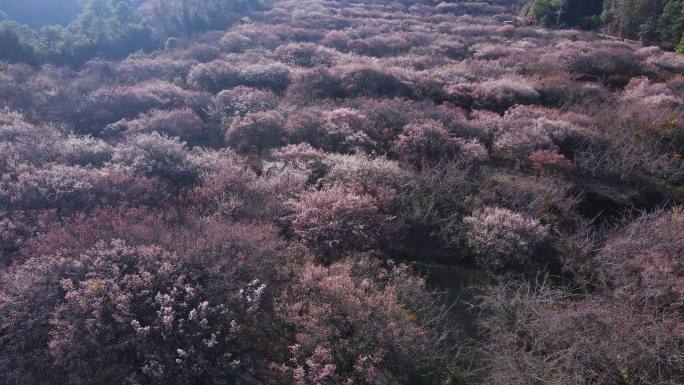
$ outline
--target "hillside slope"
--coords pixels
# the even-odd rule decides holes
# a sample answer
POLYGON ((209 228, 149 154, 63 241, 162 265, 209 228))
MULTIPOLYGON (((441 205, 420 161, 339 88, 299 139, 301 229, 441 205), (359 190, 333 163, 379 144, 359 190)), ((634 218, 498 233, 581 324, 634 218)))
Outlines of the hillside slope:
MULTIPOLYGON (((187 20, 230 20, 224 30, 209 22, 171 38, 159 51, 137 53, 120 60, 109 51, 80 65, 4 63, 0 66, 0 382, 4 384, 308 384, 678 385, 684 378, 684 210, 684 56, 585 31, 541 29, 513 16, 509 2, 458 2, 435 5, 421 2, 286 0, 240 13, 146 18, 150 30, 181 31, 187 20)), ((177 11, 220 9, 220 1, 177 0, 163 4, 177 11)), ((114 35, 124 23, 107 24, 114 35)), ((5 44, 5 52, 22 49, 5 44)))

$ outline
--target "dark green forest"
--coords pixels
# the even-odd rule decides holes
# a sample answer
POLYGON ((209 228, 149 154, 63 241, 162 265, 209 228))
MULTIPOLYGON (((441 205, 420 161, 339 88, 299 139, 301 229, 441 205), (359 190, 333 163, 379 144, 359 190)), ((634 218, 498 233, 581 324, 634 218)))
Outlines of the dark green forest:
POLYGON ((585 28, 600 28, 610 34, 629 39, 638 40, 644 44, 659 45, 665 48, 684 51, 684 0, 534 0, 525 7, 528 15, 548 27, 570 27, 577 26, 585 28))
POLYGON ((9 62, 23 62, 34 65, 45 63, 78 66, 94 57, 113 59, 125 57, 137 51, 150 51, 163 48, 166 43, 173 44, 173 40, 167 41, 170 37, 179 38, 210 29, 222 29, 238 20, 241 16, 263 8, 264 1, 258 0, 87 0, 79 14, 80 5, 74 0, 37 5, 43 1, 33 0, 20 3, 6 0, 0 3, 0 19, 5 18, 0 23, 0 59, 9 62))

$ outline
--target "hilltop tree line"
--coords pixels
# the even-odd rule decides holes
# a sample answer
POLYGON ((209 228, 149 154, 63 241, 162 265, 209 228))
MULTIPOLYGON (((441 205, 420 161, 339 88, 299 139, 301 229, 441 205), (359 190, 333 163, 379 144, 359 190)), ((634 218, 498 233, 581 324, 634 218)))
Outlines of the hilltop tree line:
MULTIPOLYGON (((37 65, 47 63, 77 66, 94 57, 113 59, 125 57, 137 51, 149 51, 164 48, 166 43, 174 44, 176 38, 211 29, 223 29, 253 11, 263 9, 270 0, 173 0, 169 1, 151 0, 89 0, 85 1, 67 0, 36 5, 34 0, 26 2, 0 1, 0 59, 7 62, 21 62, 37 65), (42 12, 29 11, 37 9, 42 12)), ((550 27, 563 27, 600 28, 611 34, 628 39, 638 40, 645 44, 656 45, 672 50, 684 51, 684 0, 537 0, 495 1, 487 1, 494 6, 514 4, 521 11, 543 25, 550 27)), ((451 4, 462 5, 467 3, 456 2, 451 4)))
POLYGON ((125 57, 137 51, 150 51, 163 48, 167 45, 173 45, 176 38, 182 38, 198 32, 213 29, 223 29, 248 14, 265 6, 265 1, 257 0, 88 0, 79 15, 66 26, 58 24, 46 25, 37 30, 10 18, 10 8, 17 8, 16 4, 0 12, 0 60, 8 62, 22 62, 34 65, 48 63, 77 66, 94 57, 113 59, 125 57))
POLYGON ((684 0, 534 0, 523 8, 527 14, 545 26, 594 28, 601 27, 611 34, 628 39, 638 40, 645 44, 654 45, 659 45, 665 48, 684 51, 684 0))

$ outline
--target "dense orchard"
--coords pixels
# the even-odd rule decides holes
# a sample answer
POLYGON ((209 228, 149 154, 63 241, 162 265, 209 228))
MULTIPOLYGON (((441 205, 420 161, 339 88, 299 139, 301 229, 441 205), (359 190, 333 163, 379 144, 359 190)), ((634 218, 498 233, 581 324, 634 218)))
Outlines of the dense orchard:
MULTIPOLYGON (((279 1, 159 0, 95 1, 68 27, 31 31, 0 21, 0 383, 11 385, 187 384, 384 385, 530 385, 680 385, 684 379, 684 56, 581 30, 544 28, 516 15, 525 1, 493 0, 478 2, 283 0, 279 1)), ((558 1, 536 1, 527 11, 548 27, 599 22, 577 9, 549 17, 558 1)), ((614 29, 623 2, 614 2, 604 16, 614 29)), ((676 31, 660 28, 672 44, 676 31)))

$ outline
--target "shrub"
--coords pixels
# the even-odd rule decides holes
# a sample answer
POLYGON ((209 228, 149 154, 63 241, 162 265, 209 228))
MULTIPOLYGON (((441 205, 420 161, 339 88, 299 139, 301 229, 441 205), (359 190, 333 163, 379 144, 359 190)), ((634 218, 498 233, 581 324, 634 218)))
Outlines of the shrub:
POLYGON ((46 255, 51 255, 59 251, 64 254, 75 254, 83 252, 93 247, 100 241, 108 242, 115 239, 125 239, 132 244, 145 243, 143 239, 150 243, 152 239, 159 240, 164 227, 164 220, 174 216, 173 212, 157 212, 149 208, 139 208, 103 206, 86 212, 80 212, 70 217, 54 223, 44 232, 36 234, 36 238, 31 247, 24 250, 25 258, 34 258, 46 255), (169 216, 162 215, 169 213, 169 216))
POLYGON ((325 145, 326 135, 324 127, 325 123, 322 112, 319 107, 306 107, 287 115, 284 128, 285 128, 288 138, 291 143, 307 143, 317 148, 321 148, 325 145))
POLYGON ((684 304, 684 267, 679 257, 684 246, 681 235, 684 230, 684 212, 680 207, 669 210, 646 213, 638 217, 623 230, 619 231, 612 236, 600 252, 601 270, 611 287, 615 287, 616 295, 641 308, 654 308, 658 311, 665 309, 681 309, 684 304))
POLYGON ((441 38, 436 40, 431 44, 430 48, 434 50, 437 54, 442 55, 450 59, 457 60, 461 60, 465 59, 468 53, 467 46, 463 42, 451 39, 452 38, 441 38))
POLYGON ((672 109, 667 103, 645 105, 640 103, 616 107, 612 112, 596 118, 601 118, 602 126, 609 127, 601 136, 580 146, 575 147, 573 162, 579 171, 590 174, 616 177, 626 181, 635 181, 646 175, 656 176, 665 180, 678 181, 684 179, 684 164, 677 149, 684 141, 680 123, 684 121, 679 115, 677 109, 672 109))
POLYGON ((626 103, 637 103, 649 106, 656 106, 661 105, 675 107, 684 104, 684 100, 680 97, 676 96, 668 86, 664 83, 653 84, 646 78, 634 78, 626 85, 622 98, 626 103))
POLYGON ((276 108, 278 104, 278 98, 272 91, 266 91, 244 86, 237 86, 237 87, 222 91, 213 97, 209 107, 210 115, 216 119, 223 119, 237 115, 243 116, 249 112, 254 112, 270 110, 276 108))
POLYGON ((11 110, 5 106, 0 112, 0 140, 5 141, 12 141, 23 135, 27 135, 27 131, 31 131, 35 128, 26 121, 24 115, 19 112, 11 110))
POLYGON ((390 72, 375 67, 365 66, 353 66, 341 69, 341 79, 343 88, 349 94, 355 96, 384 97, 397 97, 401 96, 406 97, 411 96, 410 89, 406 83, 390 72))
POLYGON ((456 106, 463 108, 471 108, 474 106, 476 99, 475 100, 477 86, 474 84, 455 84, 445 87, 445 97, 449 102, 456 106))
POLYGON ((122 86, 99 89, 90 95, 78 113, 80 121, 76 122, 78 132, 97 134, 99 129, 110 123, 126 118, 133 118, 141 113, 154 108, 167 109, 180 107, 190 104, 201 103, 202 95, 198 93, 187 91, 169 83, 157 81, 134 86, 122 86))
POLYGON ((30 214, 21 210, 15 210, 9 211, 4 209, 0 211, 0 270, 4 270, 14 264, 19 264, 24 262, 24 258, 23 251, 27 249, 32 245, 37 234, 47 231, 47 227, 57 220, 54 210, 47 210, 36 215, 30 214))
POLYGON ((63 163, 71 165, 92 166, 100 166, 111 159, 113 152, 113 147, 102 140, 86 136, 69 135, 66 139, 57 143, 56 146, 57 160, 63 163))
POLYGON ((496 60, 500 59, 517 54, 520 54, 526 52, 520 48, 511 47, 507 45, 478 44, 477 44, 470 48, 474 51, 473 57, 476 59, 485 60, 496 60))
POLYGON ((92 248, 77 254, 68 253, 35 257, 3 278, 0 323, 7 332, 2 338, 12 350, 4 350, 0 378, 8 384, 29 381, 56 380, 75 383, 136 381, 155 384, 168 383, 169 378, 179 379, 177 383, 203 381, 214 384, 228 384, 248 370, 250 358, 240 346, 247 346, 249 328, 238 327, 252 323, 259 314, 266 285, 257 280, 235 280, 230 273, 209 270, 199 265, 197 260, 168 252, 156 246, 130 246, 121 240, 109 243, 101 242, 92 248))
POLYGON ((291 81, 290 76, 290 71, 288 67, 278 64, 269 64, 267 65, 255 65, 247 66, 241 69, 240 74, 241 84, 257 88, 267 88, 277 92, 285 90, 291 81))
POLYGON ((150 177, 135 175, 110 168, 106 170, 105 174, 99 177, 95 184, 93 194, 96 198, 97 206, 130 207, 137 207, 141 206, 150 207, 162 207, 170 202, 172 190, 168 182, 157 177, 150 177))
POLYGON ((66 212, 71 212, 88 206, 93 198, 95 182, 102 173, 100 171, 78 166, 70 166, 55 164, 49 164, 39 168, 32 166, 21 166, 13 174, 5 174, 0 181, 0 201, 5 208, 22 209, 31 209, 54 208, 66 212))
POLYGON ((160 106, 160 101, 155 95, 138 90, 115 88, 116 89, 98 90, 86 101, 86 105, 80 113, 86 121, 81 124, 80 132, 98 134, 99 132, 89 125, 96 125, 100 127, 123 118, 130 118, 150 109, 160 106))
POLYGON ((487 139, 490 134, 487 130, 483 129, 476 120, 469 120, 470 113, 466 110, 447 102, 440 105, 436 105, 430 102, 424 101, 413 107, 413 111, 406 111, 415 115, 442 122, 446 130, 457 137, 466 138, 470 138, 487 139))
POLYGON ((482 2, 447 3, 443 2, 437 5, 437 10, 441 13, 449 13, 457 15, 485 15, 500 14, 505 12, 505 7, 496 5, 492 5, 482 2))
POLYGON ((390 99, 376 99, 364 98, 359 100, 359 108, 370 122, 369 136, 379 144, 383 146, 389 150, 406 125, 421 115, 421 112, 417 106, 407 100, 398 98, 390 99))
POLYGON ((305 264, 285 294, 284 302, 279 314, 289 327, 296 331, 287 359, 280 367, 297 384, 377 383, 387 381, 394 383, 410 382, 415 377, 434 383, 449 381, 445 359, 450 356, 444 353, 448 336, 438 332, 437 325, 429 325, 439 314, 436 309, 436 298, 426 294, 424 282, 410 274, 405 266, 382 266, 380 262, 367 258, 340 261, 328 267, 305 264))
POLYGON ((668 87, 674 94, 679 95, 684 95, 684 76, 677 76, 668 80, 666 83, 668 87))
POLYGON ((375 142, 366 134, 369 124, 367 118, 357 110, 346 108, 338 108, 331 111, 325 112, 323 117, 324 121, 323 128, 326 134, 325 143, 326 149, 339 152, 347 152, 355 150, 369 150, 375 146, 375 142))
POLYGON ((290 82, 290 72, 289 68, 281 64, 234 64, 220 60, 216 60, 211 62, 199 64, 193 67, 188 75, 188 83, 196 88, 216 93, 224 89, 230 88, 241 85, 258 88, 270 89, 276 92, 284 90, 290 82))
POLYGON ((437 103, 441 103, 448 100, 446 91, 445 90, 445 83, 440 79, 436 77, 423 75, 409 74, 407 80, 411 90, 411 98, 418 100, 428 100, 437 103))
POLYGON ((620 302, 595 296, 577 296, 552 287, 546 281, 536 286, 532 284, 511 282, 491 289, 482 298, 481 309, 485 315, 482 323, 493 343, 485 348, 484 357, 491 370, 486 377, 487 382, 495 385, 512 384, 520 385, 539 380, 549 384, 581 384, 587 381, 598 383, 656 383, 672 385, 678 382, 678 376, 684 366, 681 357, 676 356, 677 345, 681 343, 681 336, 671 332, 681 326, 680 321, 668 315, 641 313, 639 309, 620 302))
POLYGON ((574 186, 558 177, 550 175, 532 176, 520 176, 504 174, 495 174, 488 176, 480 188, 475 203, 483 205, 494 205, 498 204, 513 211, 529 216, 539 218, 542 223, 549 225, 556 225, 569 228, 574 222, 580 222, 576 210, 580 199, 574 191, 574 186))
POLYGON ((362 55, 380 57, 400 54, 407 51, 411 46, 409 42, 400 36, 388 35, 376 36, 365 39, 358 39, 349 41, 347 44, 348 49, 355 53, 362 55))
POLYGON ((673 73, 680 74, 684 74, 684 60, 681 55, 669 52, 665 52, 660 55, 650 58, 646 61, 647 65, 654 66, 659 69, 668 71, 673 73))
POLYGON ((287 99, 299 104, 307 104, 324 99, 343 97, 345 94, 341 78, 333 74, 328 70, 324 68, 317 68, 306 71, 302 71, 295 76, 291 84, 287 90, 287 99))
POLYGON ((315 179, 312 172, 291 166, 271 163, 265 163, 260 179, 257 182, 258 192, 264 197, 264 201, 260 207, 262 211, 256 211, 264 219, 273 221, 281 225, 283 229, 289 230, 290 226, 288 217, 292 212, 292 207, 291 202, 296 199, 305 192, 308 186, 315 179))
POLYGON ((456 159, 465 164, 469 164, 486 161, 488 157, 486 148, 476 139, 466 140, 454 137, 448 133, 441 122, 432 120, 407 125, 396 142, 395 149, 400 159, 417 166, 427 166, 446 159, 456 159))
POLYGON ((325 154, 319 150, 306 143, 300 143, 286 146, 273 150, 272 155, 274 159, 304 170, 322 170, 324 167, 325 154))
POLYGON ((255 150, 257 155, 262 154, 264 150, 275 147, 283 143, 284 137, 283 119, 281 115, 275 112, 256 112, 246 114, 245 116, 234 119, 227 131, 225 136, 227 143, 242 153, 249 153, 255 150))
POLYGON ((475 138, 468 139, 456 138, 457 147, 458 147, 457 161, 462 165, 467 166, 486 163, 489 159, 488 149, 477 139, 475 138))
POLYGON ((580 82, 570 79, 568 75, 561 75, 559 76, 551 76, 540 79, 535 87, 540 96, 540 101, 542 105, 551 107, 564 108, 568 106, 583 106, 590 107, 598 105, 609 99, 608 90, 602 85, 597 83, 585 82, 580 82))
POLYGON ((442 123, 437 121, 428 121, 420 123, 410 124, 406 126, 396 142, 395 150, 401 159, 412 164, 419 166, 425 164, 432 164, 442 159, 453 157, 456 151, 456 143, 454 139, 445 129, 442 123))
POLYGON ((475 103, 479 108, 489 109, 495 111, 504 111, 516 105, 535 104, 539 101, 539 93, 531 86, 523 81, 512 79, 500 79, 502 80, 487 81, 478 86, 474 91, 475 103))
POLYGON ((410 173, 402 168, 400 164, 384 157, 374 157, 360 154, 350 155, 330 154, 325 159, 325 164, 330 168, 323 179, 324 185, 356 188, 360 187, 364 191, 372 191, 378 188, 385 188, 398 189, 408 182, 410 177, 410 173))
POLYGON ((342 256, 349 251, 369 251, 379 247, 389 234, 391 217, 381 212, 379 208, 379 202, 372 196, 365 194, 357 194, 341 187, 333 187, 319 191, 311 191, 302 195, 298 201, 294 203, 292 225, 294 231, 308 247, 315 251, 323 261, 332 261, 342 256))
MULTIPOLYGON (((158 79, 168 81, 172 81, 177 78, 186 76, 191 67, 199 60, 210 58, 215 54, 210 47, 203 47, 200 45, 187 52, 187 58, 164 57, 160 56, 154 57, 138 57, 132 56, 120 62, 112 63, 113 68, 109 71, 113 72, 119 81, 131 84, 158 79)), ((96 74, 102 74, 105 70, 97 68, 90 69, 96 74)), ((90 61, 86 66, 93 65, 90 61)))
POLYGON ((684 163, 679 155, 666 148, 658 148, 659 146, 643 141, 620 138, 611 145, 604 142, 585 145, 577 150, 573 160, 576 167, 580 172, 595 176, 614 177, 629 182, 640 180, 646 175, 656 176, 668 181, 680 181, 684 176, 684 163))
POLYGON ((151 134, 142 134, 135 136, 128 141, 117 146, 114 151, 112 162, 117 165, 129 170, 136 175, 164 178, 177 185, 195 184, 199 176, 199 168, 191 156, 184 143, 176 139, 171 139, 155 132, 151 134))
POLYGON ((0 183, 0 205, 13 210, 31 210, 54 209, 56 213, 67 216, 77 212, 90 210, 98 206, 114 205, 119 206, 158 206, 167 203, 169 186, 165 183, 155 178, 138 177, 110 168, 99 170, 77 166, 70 166, 58 164, 46 164, 39 168, 32 166, 23 166, 14 171, 13 175, 8 174, 0 183))
POLYGON ((366 117, 359 111, 355 109, 342 107, 344 108, 338 108, 324 113, 325 124, 328 131, 332 134, 339 132, 347 132, 355 130, 360 130, 362 131, 367 129, 369 123, 366 117))
POLYGON ((240 72, 238 67, 230 63, 219 60, 215 60, 210 62, 198 64, 192 67, 187 77, 187 83, 196 88, 215 93, 227 88, 231 88, 240 84, 240 72))
POLYGON ((313 67, 321 65, 329 65, 332 63, 333 55, 328 51, 317 45, 309 43, 297 43, 295 44, 288 44, 279 46, 274 52, 277 57, 285 63, 302 67, 313 67))
POLYGON ((640 64, 632 52, 628 49, 607 47, 603 48, 592 47, 584 52, 569 52, 568 65, 570 70, 588 77, 590 79, 600 80, 612 86, 622 86, 628 82, 632 77, 640 75, 643 71, 640 64))
POLYGON ((276 167, 268 163, 260 162, 257 168, 249 159, 244 159, 225 151, 203 154, 204 163, 212 163, 203 167, 208 169, 201 184, 190 191, 188 205, 196 212, 218 218, 241 220, 279 220, 287 214, 285 207, 288 200, 304 189, 308 176, 305 171, 291 167, 276 167))
POLYGON ((540 245, 544 243, 547 236, 547 228, 536 219, 530 218, 506 209, 495 207, 486 207, 482 209, 474 211, 472 215, 464 218, 464 223, 467 228, 466 241, 476 254, 476 259, 479 264, 489 268, 498 269, 508 266, 517 266, 524 265, 540 245))
MULTIPOLYGON (((183 50, 178 50, 175 52, 181 53, 190 60, 196 60, 200 62, 207 62, 218 59, 221 55, 221 51, 219 48, 212 44, 200 42, 200 43, 191 45, 183 50)), ((190 68, 188 67, 185 71, 186 76, 190 68)))
POLYGON ((269 31, 265 30, 260 30, 256 28, 236 28, 225 33, 219 43, 220 45, 225 51, 237 53, 243 52, 248 49, 263 48, 271 50, 277 47, 281 42, 281 38, 269 31))
POLYGON ((125 120, 112 124, 107 127, 106 132, 111 135, 121 133, 123 133, 130 137, 141 134, 145 134, 156 133, 170 137, 178 138, 193 145, 202 144, 209 144, 215 142, 217 133, 212 131, 204 121, 195 112, 188 108, 171 110, 162 110, 154 109, 135 118, 130 120, 125 120))
POLYGON ((548 170, 564 170, 569 171, 575 169, 572 163, 556 150, 538 150, 529 155, 529 159, 532 163, 532 168, 540 173, 543 173, 548 170))
POLYGON ((285 41, 302 42, 319 42, 324 36, 325 31, 321 29, 313 28, 309 25, 299 26, 294 26, 282 23, 282 24, 272 25, 269 30, 285 41))
POLYGON ((350 39, 348 35, 341 31, 337 31, 333 30, 326 33, 321 43, 325 46, 333 48, 342 51, 346 50, 350 39))
POLYGON ((504 118, 503 128, 495 137, 493 148, 496 155, 506 159, 526 161, 532 152, 543 150, 553 151, 557 149, 557 144, 560 145, 570 138, 577 135, 578 131, 577 127, 566 121, 549 119, 532 111, 532 115, 525 116, 526 110, 521 108, 512 110, 504 118))

